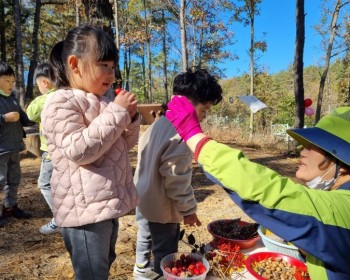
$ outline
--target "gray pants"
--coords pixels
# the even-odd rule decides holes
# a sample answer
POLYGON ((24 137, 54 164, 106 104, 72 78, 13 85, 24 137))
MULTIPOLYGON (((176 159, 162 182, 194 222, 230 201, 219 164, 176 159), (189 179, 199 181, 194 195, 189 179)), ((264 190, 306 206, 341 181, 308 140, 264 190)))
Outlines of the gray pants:
POLYGON ((118 233, 119 224, 118 219, 113 219, 78 227, 61 228, 61 232, 64 240, 65 246, 70 255, 71 260, 75 274, 75 280, 107 280, 109 275, 109 270, 116 257, 115 249, 118 233))
POLYGON ((19 152, 12 152, 0 155, 0 187, 2 187, 4 191, 4 207, 11 207, 17 205, 17 199, 18 189, 20 182, 21 177, 20 160, 20 156, 19 152))
POLYGON ((45 152, 42 154, 42 158, 40 172, 38 180, 38 185, 42 194, 52 212, 53 205, 53 201, 51 193, 51 187, 50 182, 52 174, 53 169, 53 165, 52 164, 51 159, 48 158, 48 152, 45 152))
POLYGON ((162 276, 162 272, 160 268, 160 263, 162 258, 169 254, 174 253, 178 251, 178 246, 180 230, 180 224, 176 223, 169 223, 165 224, 150 222, 143 217, 137 207, 136 210, 136 219, 138 227, 137 239, 136 248, 136 264, 146 267, 150 264, 150 255, 152 250, 154 258, 154 271, 162 276))

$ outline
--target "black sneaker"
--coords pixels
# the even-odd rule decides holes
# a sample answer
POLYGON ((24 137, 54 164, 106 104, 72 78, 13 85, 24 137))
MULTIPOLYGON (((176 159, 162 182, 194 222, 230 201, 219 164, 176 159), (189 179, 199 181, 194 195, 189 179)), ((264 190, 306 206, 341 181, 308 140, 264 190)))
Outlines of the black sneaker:
POLYGON ((14 217, 18 219, 28 219, 32 217, 32 214, 17 207, 17 205, 10 207, 3 207, 2 211, 3 217, 7 218, 10 217, 14 217))
POLYGON ((8 224, 8 223, 7 219, 2 216, 0 216, 0 228, 3 227, 8 224))

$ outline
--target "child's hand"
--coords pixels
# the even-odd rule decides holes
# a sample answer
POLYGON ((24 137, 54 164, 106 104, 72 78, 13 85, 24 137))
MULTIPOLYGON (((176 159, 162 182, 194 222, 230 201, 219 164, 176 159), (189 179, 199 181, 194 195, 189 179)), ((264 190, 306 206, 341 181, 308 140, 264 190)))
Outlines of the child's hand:
POLYGON ((194 226, 195 225, 200 226, 201 224, 201 223, 196 214, 195 213, 187 216, 184 216, 184 225, 194 226))
POLYGON ((129 92, 125 90, 121 90, 117 95, 114 100, 114 104, 115 103, 123 107, 128 110, 129 113, 131 118, 132 118, 136 115, 137 111, 137 102, 135 94, 129 92))
POLYGON ((129 113, 132 120, 134 120, 134 118, 138 112, 137 104, 134 105, 136 106, 132 106, 129 110, 129 113))
POLYGON ((7 113, 4 115, 6 123, 7 122, 17 122, 19 120, 20 116, 21 115, 17 112, 11 112, 7 113))

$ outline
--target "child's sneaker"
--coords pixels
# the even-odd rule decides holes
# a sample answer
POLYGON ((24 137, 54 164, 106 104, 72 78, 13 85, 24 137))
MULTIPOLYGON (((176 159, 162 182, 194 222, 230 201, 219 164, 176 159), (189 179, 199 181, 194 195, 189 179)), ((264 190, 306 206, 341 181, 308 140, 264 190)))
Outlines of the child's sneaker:
POLYGON ((53 218, 50 222, 45 225, 41 226, 39 230, 39 232, 46 235, 55 233, 60 231, 60 227, 56 225, 55 221, 54 220, 53 218))
POLYGON ((29 212, 23 210, 17 207, 19 206, 15 205, 11 207, 7 207, 3 206, 2 210, 2 214, 4 218, 14 217, 18 219, 28 219, 32 217, 32 214, 29 212))
POLYGON ((145 267, 141 265, 135 264, 134 267, 133 271, 133 275, 135 280, 147 279, 149 278, 144 278, 147 274, 147 273, 152 271, 152 270, 151 266, 147 266, 145 267))

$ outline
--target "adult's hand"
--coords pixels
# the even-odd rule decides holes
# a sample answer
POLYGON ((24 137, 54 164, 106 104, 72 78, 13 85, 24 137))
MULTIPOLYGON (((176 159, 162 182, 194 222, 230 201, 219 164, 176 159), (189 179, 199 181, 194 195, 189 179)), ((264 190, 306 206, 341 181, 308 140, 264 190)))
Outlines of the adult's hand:
POLYGON ((172 97, 171 101, 168 104, 168 109, 165 115, 167 119, 171 122, 179 134, 186 143, 189 138, 195 135, 202 132, 195 108, 192 104, 186 97, 177 95, 172 97))

